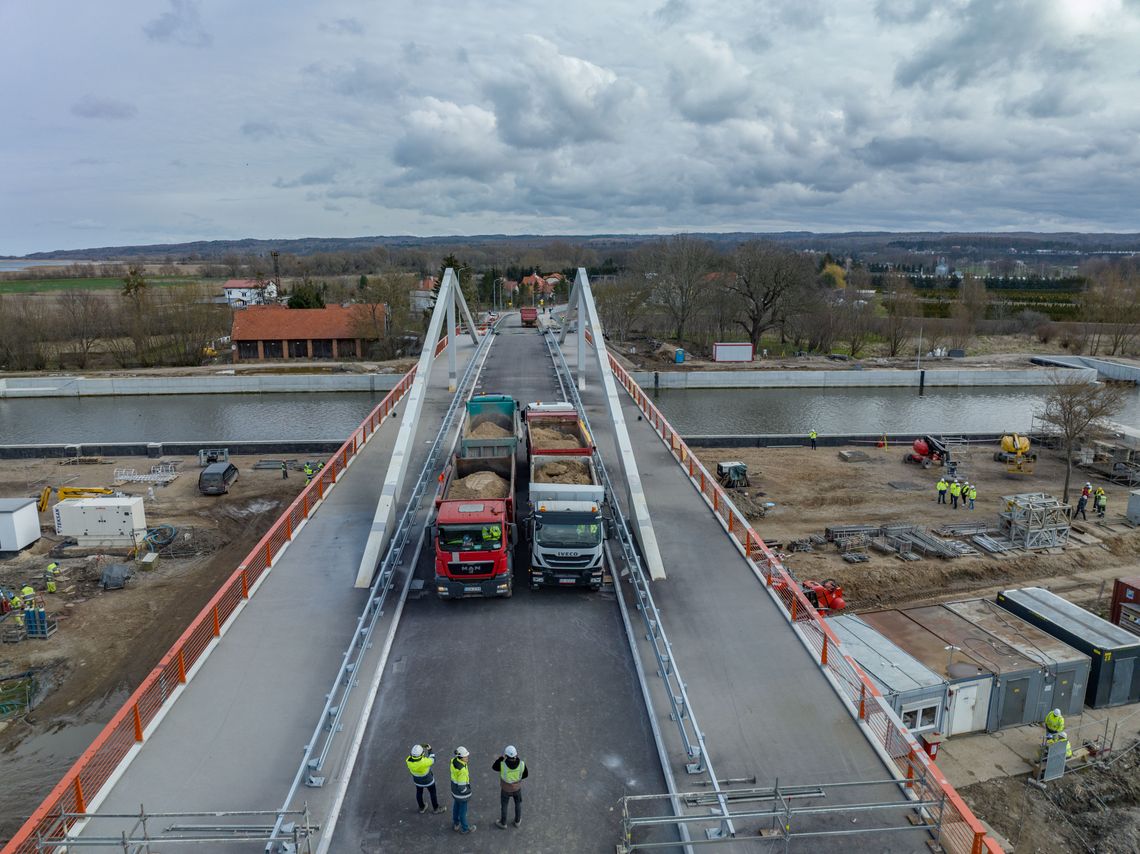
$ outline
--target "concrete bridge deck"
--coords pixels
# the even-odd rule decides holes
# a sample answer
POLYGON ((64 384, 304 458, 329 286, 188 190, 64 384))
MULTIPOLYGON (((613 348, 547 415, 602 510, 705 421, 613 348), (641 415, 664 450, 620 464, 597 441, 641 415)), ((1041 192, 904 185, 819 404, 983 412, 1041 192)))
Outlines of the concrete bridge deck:
MULTIPOLYGON (((429 593, 412 593, 395 630, 376 701, 351 769, 340 751, 330 764, 326 788, 305 790, 330 851, 434 851, 457 842, 447 815, 418 815, 403 758, 413 742, 426 740, 435 745, 441 801, 448 805, 446 760, 458 743, 471 749, 475 792, 470 815, 480 830, 462 840, 461 851, 612 851, 620 833, 619 797, 666 792, 667 786, 613 592, 531 591, 525 583, 525 545, 519 543, 514 599, 441 602, 429 593), (491 825, 498 812, 497 784, 489 765, 507 742, 517 745, 533 771, 526 785, 524 826, 502 832, 491 825), (343 802, 335 795, 350 773, 343 802)), ((351 586, 397 425, 389 422, 376 435, 290 546, 219 646, 101 804, 100 813, 225 809, 275 809, 284 797, 367 594, 351 586)), ((886 780, 890 773, 713 516, 631 402, 623 396, 625 414, 669 577, 653 589, 717 771, 723 777, 756 777, 758 785, 886 780)), ((508 316, 490 351, 478 388, 527 400, 555 399, 558 387, 542 336, 508 316)), ((683 752, 650 656, 641 648, 658 724, 679 790, 688 789, 683 752)), ((909 851, 924 847, 917 834, 866 835, 791 846, 802 851, 909 851)), ((592 358, 583 400, 608 468, 617 473, 613 436, 592 358)), ((434 369, 412 470, 417 472, 447 405, 446 367, 434 369)), ((885 800, 883 793, 852 790, 829 803, 885 800)), ((427 549, 413 570, 417 579, 431 580, 431 558, 427 549)), ((718 850, 767 850, 742 840, 718 850)), ((94 836, 118 831, 101 824, 94 836)))

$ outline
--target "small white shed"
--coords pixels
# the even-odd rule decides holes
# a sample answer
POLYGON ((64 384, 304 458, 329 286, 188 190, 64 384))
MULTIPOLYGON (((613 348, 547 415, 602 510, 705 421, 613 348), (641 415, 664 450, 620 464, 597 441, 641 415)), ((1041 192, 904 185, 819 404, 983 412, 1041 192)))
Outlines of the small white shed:
POLYGON ((751 362, 754 358, 754 352, 751 343, 722 343, 718 342, 713 344, 713 362, 751 362))
POLYGON ((37 541, 40 537, 39 517, 34 499, 26 498, 0 498, 0 552, 16 552, 37 541))

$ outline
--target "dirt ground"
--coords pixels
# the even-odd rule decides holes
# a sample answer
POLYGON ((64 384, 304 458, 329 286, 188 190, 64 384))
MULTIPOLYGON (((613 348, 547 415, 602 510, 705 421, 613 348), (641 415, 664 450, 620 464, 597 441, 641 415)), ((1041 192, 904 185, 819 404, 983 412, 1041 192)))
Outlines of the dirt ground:
MULTIPOLYGON (((202 496, 197 492, 198 459, 167 457, 162 462, 178 461, 179 477, 166 487, 154 487, 154 499, 145 498, 147 527, 168 524, 179 529, 173 547, 181 557, 163 557, 155 570, 137 573, 124 590, 103 591, 98 580, 105 562, 121 562, 119 557, 55 558, 62 570, 56 595, 46 595, 49 614, 59 620, 59 629, 50 639, 0 645, 0 675, 38 670, 41 694, 32 713, 0 726, 0 747, 6 780, 25 779, 24 786, 0 786, 0 839, 7 838, 41 800, 126 697, 146 675, 305 483, 299 470, 282 480, 279 470, 253 470, 257 457, 231 457, 241 473, 226 496, 202 496), (29 752, 20 748, 52 733, 51 748, 29 752), (86 733, 84 738, 60 737, 64 730, 86 733)), ((129 456, 94 465, 59 465, 57 460, 4 461, 0 468, 0 496, 35 497, 44 485, 113 487, 129 495, 148 496, 147 484, 112 485, 114 468, 133 468, 144 473, 155 460, 129 456)), ((17 589, 29 581, 40 591, 49 551, 59 543, 50 506, 41 516, 42 540, 18 554, 0 556, 0 586, 17 589)))
POLYGON ((990 824, 1011 843, 1009 850, 1024 854, 1048 854, 1083 851, 1111 854, 1140 851, 1140 752, 1134 749, 1108 756, 1106 769, 1093 767, 1067 774, 1062 780, 1050 782, 1044 792, 1028 784, 1024 776, 998 778, 961 789, 960 793, 974 812, 990 824))
POLYGON ((937 504, 936 482, 942 469, 903 464, 904 445, 885 448, 864 447, 869 459, 862 462, 843 462, 836 448, 693 448, 711 472, 717 461, 745 461, 753 488, 746 490, 750 505, 775 504, 752 524, 764 540, 777 542, 793 572, 801 579, 835 579, 843 586, 849 610, 862 610, 989 595, 1006 588, 1038 582, 1077 600, 1092 600, 1111 593, 1112 578, 1140 573, 1140 530, 1126 526, 1122 513, 1127 505, 1128 490, 1074 470, 1072 500, 1086 480, 1105 487, 1109 502, 1106 524, 1098 523, 1093 514, 1075 528, 1090 544, 1074 542, 1056 553, 1017 552, 1007 556, 962 557, 950 560, 931 558, 905 562, 895 556, 871 551, 868 563, 846 564, 831 543, 815 546, 815 551, 791 553, 787 543, 841 524, 911 522, 931 529, 950 522, 989 521, 996 528, 1003 496, 1023 492, 1044 492, 1060 497, 1064 479, 1064 463, 1052 451, 1042 450, 1034 474, 1020 477, 1007 474, 1004 464, 992 461, 993 445, 975 445, 965 452, 960 472, 979 489, 974 511, 937 504), (1107 594, 1096 581, 1106 580, 1107 594))

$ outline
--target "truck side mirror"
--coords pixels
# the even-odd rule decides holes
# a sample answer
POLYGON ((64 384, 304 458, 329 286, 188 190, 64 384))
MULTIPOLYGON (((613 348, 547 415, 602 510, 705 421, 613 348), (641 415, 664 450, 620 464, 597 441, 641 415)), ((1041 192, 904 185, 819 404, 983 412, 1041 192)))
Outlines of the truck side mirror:
POLYGON ((514 523, 509 524, 509 541, 511 546, 515 546, 518 541, 518 526, 514 523))
POLYGON ((603 534, 605 539, 609 539, 614 536, 615 530, 613 521, 609 519, 603 519, 603 534))

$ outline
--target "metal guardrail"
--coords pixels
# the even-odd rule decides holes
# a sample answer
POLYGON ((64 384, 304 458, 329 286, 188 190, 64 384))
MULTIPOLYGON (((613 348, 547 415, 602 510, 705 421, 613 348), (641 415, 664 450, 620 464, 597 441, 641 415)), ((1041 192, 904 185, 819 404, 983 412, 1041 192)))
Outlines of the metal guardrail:
MULTIPOLYGON (((723 817, 719 827, 705 830, 709 839, 735 837, 736 831, 728 815, 728 805, 713 767, 708 757, 708 751, 665 631, 662 618, 653 599, 647 574, 640 558, 628 521, 622 511, 600 452, 595 448, 594 461, 605 490, 615 522, 616 531, 630 575, 631 585, 646 628, 646 639, 651 643, 658 666, 657 671, 664 683, 671 710, 670 717, 676 724, 689 761, 685 767, 689 774, 706 774, 723 817)), ((564 396, 574 404, 587 429, 592 433, 587 416, 568 365, 548 328, 545 339, 556 369, 556 374, 564 396)))
POLYGON ((747 560, 837 690, 886 756, 890 757, 899 776, 907 781, 908 790, 915 801, 941 804, 939 841, 948 851, 999 854, 1003 851, 993 838, 986 836, 985 829, 926 753, 885 702, 877 689, 842 651, 838 638, 810 603, 797 582, 733 504, 723 488, 693 454, 686 443, 619 362, 610 355, 611 368, 677 462, 687 473, 690 481, 739 546, 747 560))
MULTIPOLYGON (((276 558, 315 509, 381 424, 388 418, 411 385, 415 371, 413 367, 378 404, 285 511, 228 578, 153 669, 3 849, 0 854, 28 854, 37 850, 37 838, 66 815, 68 827, 87 813, 88 802, 97 796, 133 748, 144 741, 147 727, 158 717, 179 686, 184 685, 198 663, 245 601, 276 558)), ((444 338, 435 349, 436 357, 447 344, 444 338)))
POLYGON ((282 832, 282 826, 302 781, 309 787, 322 787, 326 778, 315 775, 322 769, 337 735, 342 729, 341 721, 350 695, 358 680, 357 666, 368 648, 411 533, 428 485, 435 482, 434 474, 446 436, 455 426, 456 418, 478 375, 494 338, 494 334, 484 334, 470 359, 462 376, 388 546, 370 591, 368 600, 358 619, 352 638, 345 652, 312 736, 307 744, 300 764, 265 848, 266 852, 287 850, 281 843, 289 843, 292 834, 282 832))

